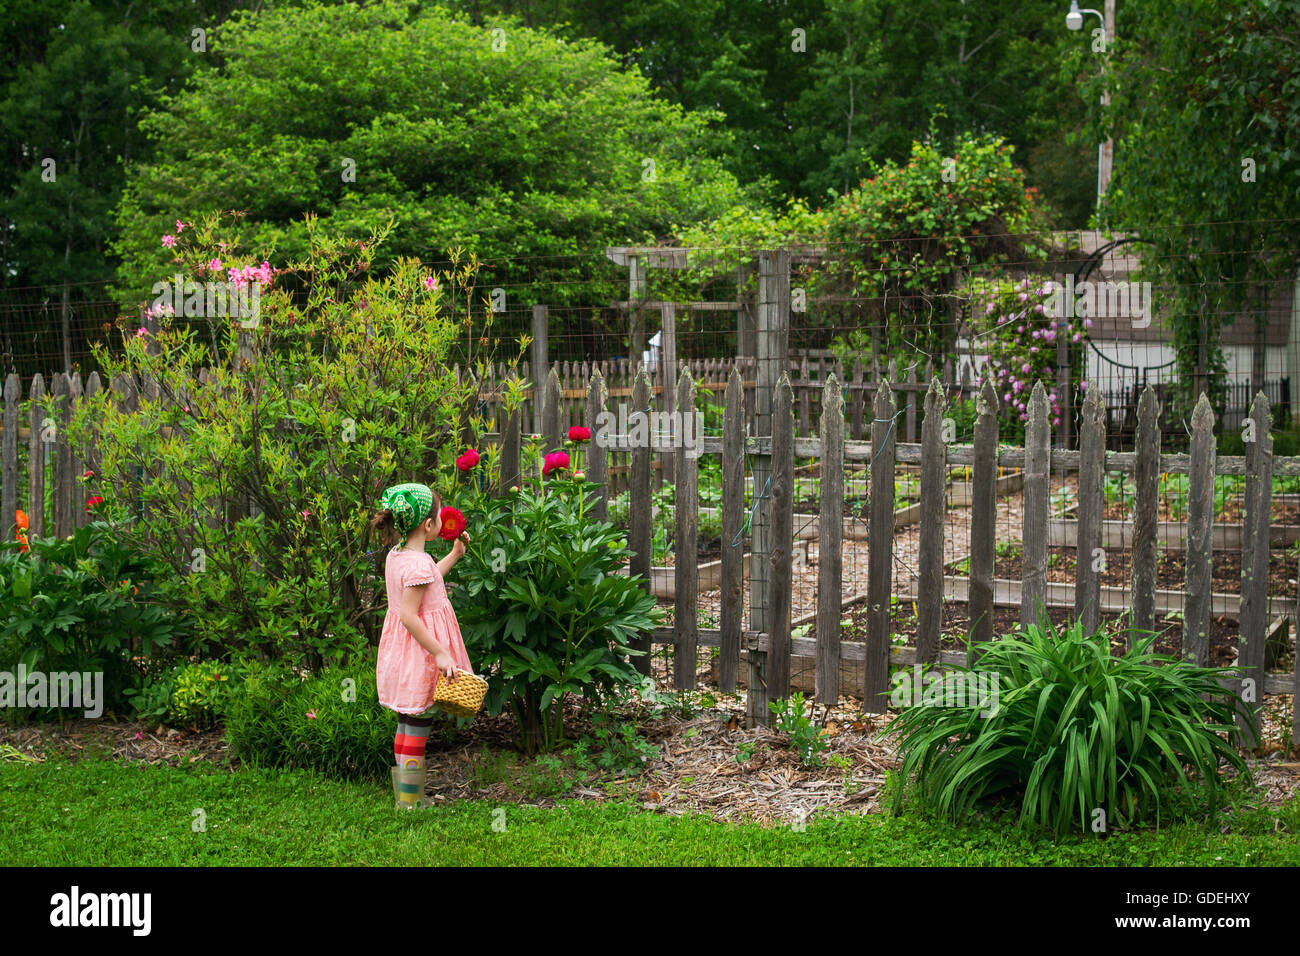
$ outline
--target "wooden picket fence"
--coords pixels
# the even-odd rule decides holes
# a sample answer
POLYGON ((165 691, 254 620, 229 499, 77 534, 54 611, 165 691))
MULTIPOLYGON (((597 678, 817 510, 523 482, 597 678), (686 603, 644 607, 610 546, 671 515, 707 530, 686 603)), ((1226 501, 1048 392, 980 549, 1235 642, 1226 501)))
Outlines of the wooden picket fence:
MULTIPOLYGON (((1296 694, 1298 668, 1282 676, 1266 671, 1270 599, 1296 617, 1297 601, 1267 593, 1273 475, 1300 475, 1300 458, 1273 458, 1268 401, 1261 393, 1251 409, 1259 438, 1244 457, 1216 456, 1212 412, 1204 396, 1196 406, 1190 454, 1161 454, 1156 395, 1149 388, 1141 398, 1135 452, 1107 452, 1105 407, 1096 393, 1084 405, 1079 450, 1052 449, 1046 392, 1040 383, 1033 389, 1025 447, 998 445, 997 396, 989 382, 979 392, 973 444, 946 444, 943 437, 946 402, 941 382, 933 379, 924 396, 920 444, 898 442, 896 388, 886 380, 874 388, 869 441, 846 439, 842 387, 833 374, 824 382, 818 435, 796 437, 792 383, 783 374, 772 398, 771 436, 746 436, 743 381, 734 368, 725 389, 723 435, 703 438, 702 453, 722 456, 721 624, 716 630, 699 628, 695 561, 698 538, 698 462, 663 436, 652 437, 649 447, 630 447, 626 436, 606 436, 603 445, 631 455, 630 572, 649 580, 651 545, 650 455, 653 450, 676 458, 674 626, 655 631, 654 642, 673 645, 675 687, 694 688, 700 646, 719 647, 718 682, 726 693, 736 690, 743 650, 748 656, 747 711, 751 722, 765 722, 768 701, 789 696, 791 656, 816 659, 816 697, 826 704, 838 703, 843 662, 862 662, 864 710, 883 713, 889 701, 891 666, 977 664, 980 646, 993 639, 996 489, 999 467, 1024 471, 1023 579, 1020 586, 1020 622, 1035 623, 1047 602, 1051 473, 1078 472, 1077 546, 1082 557, 1102 547, 1105 472, 1132 474, 1136 485, 1132 582, 1129 594, 1133 628, 1155 630, 1159 478, 1162 473, 1189 474, 1186 599, 1183 611, 1184 655, 1206 664, 1212 603, 1211 581, 1215 475, 1244 475, 1246 486, 1238 663, 1243 679, 1226 682, 1249 704, 1257 731, 1264 694, 1296 694), (971 654, 939 651, 945 589, 943 547, 948 466, 969 465, 973 474, 968 606, 973 627, 971 654), (890 646, 895 471, 899 464, 918 465, 922 474, 916 646, 901 649, 890 646), (791 637, 794 457, 821 462, 816 639, 791 637), (869 469, 867 641, 841 642, 844 462, 866 462, 869 469), (744 463, 747 455, 771 468, 750 520, 751 622, 741 621, 743 575, 744 463)), ((1077 560, 1073 611, 1089 629, 1100 622, 1102 588, 1092 560, 1077 560)), ((559 447, 567 427, 558 411, 563 393, 554 369, 545 387, 542 430, 549 446, 559 447)), ((610 395, 598 370, 586 387, 585 423, 593 428, 610 395)), ((690 369, 680 369, 675 407, 685 414, 697 408, 697 384, 690 369)), ((607 449, 594 441, 588 451, 588 478, 599 486, 608 480, 607 449)), ((518 472, 518 422, 505 425, 505 470, 518 472)), ((650 382, 642 373, 632 385, 632 410, 651 411, 650 382)), ((1300 719, 1293 714, 1292 741, 1300 744, 1300 719)), ((596 516, 605 517, 605 494, 598 497, 596 516)))
MULTIPOLYGON (((1031 397, 1025 447, 998 445, 997 396, 988 382, 979 390, 973 444, 944 443, 948 386, 933 378, 922 394, 912 382, 862 381, 860 368, 847 390, 832 367, 800 382, 800 398, 787 370, 766 397, 743 377, 744 362, 678 366, 676 382, 654 385, 644 369, 623 366, 551 368, 542 391, 508 418, 498 406, 507 369, 481 383, 480 399, 493 431, 478 438, 502 444, 502 489, 517 481, 525 422, 557 448, 575 423, 597 428, 597 415, 628 399, 631 413, 668 409, 685 415, 721 397, 722 435, 702 437, 700 453, 720 456, 722 467, 721 611, 718 629, 698 627, 697 562, 675 562, 674 625, 657 631, 642 644, 672 644, 675 687, 694 688, 700 647, 717 647, 720 689, 734 692, 746 660, 749 722, 768 722, 768 702, 789 696, 792 656, 815 660, 817 699, 837 703, 844 662, 858 662, 863 674, 861 694, 867 712, 884 712, 889 700, 891 667, 917 662, 941 666, 968 662, 965 654, 939 651, 945 587, 943 548, 946 471, 951 464, 971 467, 973 488, 968 598, 975 661, 981 644, 993 639, 996 482, 1000 467, 1024 470, 1023 580, 1020 584, 1021 620, 1032 623, 1048 600, 1049 476, 1078 472, 1076 544, 1082 557, 1103 546, 1104 473, 1127 472, 1136 482, 1131 609, 1135 628, 1155 628, 1159 477, 1163 472, 1189 475, 1184 652, 1204 664, 1212 611, 1211 552, 1214 542, 1213 484, 1216 475, 1245 475, 1239 658, 1245 679, 1231 684, 1252 704, 1256 728, 1264 694, 1296 694, 1298 674, 1269 674, 1266 663, 1270 600, 1295 617, 1297 601, 1268 593, 1272 475, 1300 475, 1300 458, 1273 458, 1268 400, 1259 394, 1251 410, 1259 438, 1244 457, 1216 457, 1212 411, 1203 397, 1194 412, 1190 454, 1161 454, 1156 395, 1148 389, 1140 401, 1135 452, 1107 452, 1104 406, 1096 393, 1085 402, 1078 450, 1052 448, 1046 395, 1040 383, 1031 397), (895 474, 899 465, 919 467, 921 477, 916 646, 890 646, 895 474), (792 637, 793 478, 795 456, 821 464, 816 639, 792 637), (868 624, 865 642, 841 642, 844 467, 850 461, 868 466, 868 624), (898 440, 911 434, 899 409, 900 393, 920 407, 920 443, 898 440), (745 540, 745 460, 752 461, 756 499, 745 540), (742 621, 745 548, 750 551, 750 620, 742 621), (812 433, 799 435, 797 423, 815 399, 819 419, 812 433), (757 403, 771 427, 747 435, 757 403)), ((74 403, 104 387, 94 373, 83 387, 77 375, 53 377, 53 415, 40 406, 46 387, 38 375, 30 386, 28 418, 20 422, 23 395, 16 375, 6 380, 0 451, 0 513, 11 537, 15 508, 27 510, 32 535, 44 534, 45 468, 54 469, 53 534, 65 535, 88 519, 78 495, 78 477, 95 449, 76 449, 65 438, 74 403), (28 482, 18 488, 19 452, 26 451, 28 482)), ((653 460, 669 464, 675 485, 675 553, 694 556, 698 542, 698 460, 670 436, 656 436, 645 446, 632 446, 625 435, 589 444, 587 476, 598 490, 594 517, 605 518, 608 498, 620 484, 630 490, 629 572, 650 582, 653 460)), ((1100 620, 1101 584, 1090 560, 1076 561, 1074 612, 1091 628, 1100 620)), ((1300 722, 1293 710, 1292 741, 1300 744, 1300 722)))

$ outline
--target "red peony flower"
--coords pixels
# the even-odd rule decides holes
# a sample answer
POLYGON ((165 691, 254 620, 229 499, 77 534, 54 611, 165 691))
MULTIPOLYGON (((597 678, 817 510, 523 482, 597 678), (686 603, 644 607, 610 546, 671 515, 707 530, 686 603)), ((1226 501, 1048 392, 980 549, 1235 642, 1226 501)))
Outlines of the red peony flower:
POLYGON ((456 459, 456 467, 462 472, 467 472, 474 468, 479 462, 481 457, 477 450, 471 448, 456 459))
POLYGON ((570 441, 581 442, 589 441, 592 436, 591 428, 584 426, 573 426, 569 428, 568 437, 570 441))
POLYGON ((466 529, 466 521, 462 513, 454 507, 446 506, 441 509, 440 516, 441 525, 438 536, 449 541, 456 539, 466 529))
POLYGON ((556 471, 568 469, 569 463, 569 457, 567 452, 560 451, 560 452, 549 453, 544 456, 544 462, 542 472, 544 476, 548 476, 556 471))

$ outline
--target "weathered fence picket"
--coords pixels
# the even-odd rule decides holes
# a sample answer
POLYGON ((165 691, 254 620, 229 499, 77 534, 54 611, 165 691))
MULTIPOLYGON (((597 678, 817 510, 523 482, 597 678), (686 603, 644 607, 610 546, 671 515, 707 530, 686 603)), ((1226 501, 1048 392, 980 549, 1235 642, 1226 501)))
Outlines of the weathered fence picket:
POLYGON ((820 485, 819 496, 817 608, 816 624, 817 652, 815 691, 817 701, 830 707, 838 704, 840 693, 841 624, 842 598, 844 482, 842 397, 838 380, 832 372, 824 386, 820 425, 822 455, 819 464, 820 485))
POLYGON ((1260 390, 1253 401, 1249 422, 1253 426, 1254 440, 1246 443, 1247 471, 1245 483, 1245 507, 1239 642, 1239 664, 1243 669, 1240 695, 1250 719, 1238 714, 1239 744, 1253 745, 1260 731, 1266 668, 1267 597, 1272 481, 1272 454, 1271 411, 1265 394, 1260 390))
POLYGON ((598 418, 606 409, 606 390, 604 378, 597 369, 592 371, 587 394, 587 419, 585 423, 592 433, 592 440, 586 445, 587 457, 587 478, 596 486, 592 512, 593 518, 598 521, 606 521, 608 517, 609 476, 607 458, 607 450, 599 439, 603 432, 598 418))
POLYGON ((973 667, 978 658, 981 645, 993 639, 994 594, 993 589, 995 562, 997 499, 996 495, 998 426, 997 421, 998 397, 991 381, 985 381, 976 398, 976 421, 974 429, 974 461, 972 473, 972 494, 969 614, 972 628, 969 662, 973 667))
POLYGON ((1136 438, 1135 504, 1132 585, 1133 627, 1139 631, 1149 631, 1155 627, 1155 606, 1157 543, 1157 515, 1159 487, 1160 432, 1158 422, 1158 399, 1152 386, 1148 383, 1138 403, 1136 438))
MULTIPOLYGON (((674 502, 675 528, 674 673, 675 689, 694 689, 696 685, 698 634, 698 460, 678 434, 675 455, 676 485, 674 502)), ((683 421, 696 410, 696 386, 689 369, 683 367, 677 385, 674 407, 681 413, 683 421)))
POLYGON ((771 571, 768 582, 768 697, 783 699, 789 696, 790 676, 790 647, 792 608, 793 474, 793 450, 794 428, 791 386, 787 375, 782 374, 773 397, 772 431, 771 538, 771 571))
POLYGON ((947 475, 946 470, 946 446, 944 438, 946 406, 942 387, 938 379, 933 379, 926 394, 922 432, 923 461, 921 468, 921 515, 919 536, 917 630, 917 659, 924 665, 938 662, 943 605, 944 525, 947 475))
POLYGON ((726 693, 735 692, 738 683, 744 597, 743 593, 744 555, 742 535, 744 504, 744 473, 745 469, 743 388, 739 371, 732 367, 725 393, 722 466, 721 565, 719 687, 726 693))
POLYGON ((1080 435, 1080 460, 1077 497, 1078 529, 1076 568, 1075 614, 1088 633, 1095 632, 1100 622, 1101 604, 1100 584, 1105 552, 1101 551, 1104 501, 1104 460, 1106 436, 1105 410, 1099 390, 1094 389, 1084 402, 1080 435))
POLYGON ((1216 448, 1212 431, 1214 419, 1207 396, 1201 394, 1192 416, 1191 459, 1188 495, 1188 534, 1186 552, 1186 600, 1184 609, 1182 655, 1203 667, 1208 660, 1212 583, 1212 558, 1214 471, 1216 448))
POLYGON ((1040 381, 1035 384, 1028 406, 1028 421, 1026 429, 1026 463, 1024 483, 1024 506, 1022 540, 1022 565, 1021 624, 1025 627, 1037 623, 1047 604, 1048 535, 1050 472, 1050 432, 1046 391, 1040 381))
POLYGON ((895 402, 889 384, 886 380, 876 392, 872 428, 873 455, 870 470, 868 541, 868 626, 866 656, 864 666, 863 708, 866 713, 885 713, 889 702, 889 657, 892 633, 892 540, 894 525, 895 437, 895 402))
MULTIPOLYGON (((647 443, 632 448, 630 453, 629 500, 629 548, 632 553, 629 564, 629 574, 642 576, 646 589, 650 589, 652 500, 650 488, 650 449, 647 443)), ((638 370, 632 390, 631 410, 629 414, 629 428, 633 427, 631 420, 635 417, 648 417, 650 409, 650 385, 645 371, 643 367, 638 370)), ((650 673, 649 652, 651 648, 649 639, 642 639, 634 645, 647 653, 634 658, 636 669, 647 677, 650 673)))

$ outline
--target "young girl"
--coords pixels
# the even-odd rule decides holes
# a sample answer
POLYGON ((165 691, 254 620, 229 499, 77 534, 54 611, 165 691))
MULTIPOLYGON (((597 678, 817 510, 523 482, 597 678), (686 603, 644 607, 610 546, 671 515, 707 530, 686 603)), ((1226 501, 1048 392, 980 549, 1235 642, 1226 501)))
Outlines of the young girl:
POLYGON ((430 708, 438 678, 453 679, 461 671, 473 673, 454 611, 445 591, 444 578, 464 553, 467 535, 457 537, 448 556, 436 563, 424 547, 440 530, 441 499, 426 485, 410 483, 387 488, 380 501, 381 510, 371 520, 371 529, 380 531, 389 550, 384 565, 388 608, 379 645, 376 674, 379 703, 400 715, 394 743, 395 760, 400 771, 417 771, 419 783, 395 777, 396 796, 400 806, 415 807, 422 799, 425 747, 435 711, 430 708))

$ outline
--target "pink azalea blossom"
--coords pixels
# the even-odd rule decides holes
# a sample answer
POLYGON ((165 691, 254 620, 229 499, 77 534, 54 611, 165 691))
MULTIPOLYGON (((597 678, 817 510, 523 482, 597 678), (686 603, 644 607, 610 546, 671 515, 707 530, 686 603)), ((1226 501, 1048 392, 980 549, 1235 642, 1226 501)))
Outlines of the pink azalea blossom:
POLYGON ((181 233, 186 226, 186 224, 182 221, 178 219, 176 222, 176 230, 177 234, 181 233))
POLYGON ((1027 301, 1028 297, 1027 293, 1021 292, 1018 296, 1018 300, 1022 302, 1027 301))
POLYGON ((1082 334, 1076 331, 1073 335, 1072 339, 1075 343, 1082 341, 1082 334))
POLYGON ((1080 385, 1080 391, 1085 391, 1089 388, 1089 383, 1085 380, 1081 380, 1080 385))
POLYGON ((315 710, 311 709, 306 712, 306 718, 315 720, 317 716, 315 710))
POLYGON ((1028 363, 1024 363, 1021 368, 1022 373, 1027 374, 1031 373, 1031 365, 1028 363))
POLYGON ((142 338, 146 336, 148 331, 146 327, 142 326, 138 328, 135 334, 137 338, 142 338))
POLYGON ((986 315, 990 314, 994 311, 996 307, 996 303, 990 302, 987 306, 986 311, 986 315))
POLYGON ((162 244, 167 247, 170 248, 174 247, 176 240, 176 236, 169 234, 165 234, 162 238, 162 244))
POLYGON ((222 267, 221 261, 215 257, 208 262, 207 266, 210 271, 219 271, 222 267))
POLYGON ((1043 304, 1040 303, 1034 306, 1034 311, 1039 314, 1044 314, 1045 310, 1043 304))
POLYGON ((1012 392, 1006 392, 1003 397, 1005 402, 1010 403, 1012 399, 1012 392))
POLYGON ((425 277, 424 285, 427 290, 435 290, 438 286, 438 282, 437 278, 433 276, 425 277))
POLYGON ((1089 318, 1084 318, 1083 323, 1085 328, 1092 328, 1092 320, 1089 318))
POLYGON ((1060 426, 1061 420, 1059 416, 1053 418, 1053 424, 1056 426, 1060 426))

